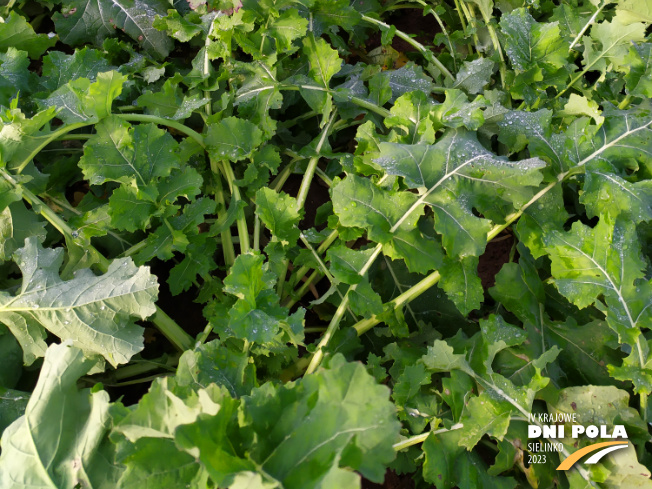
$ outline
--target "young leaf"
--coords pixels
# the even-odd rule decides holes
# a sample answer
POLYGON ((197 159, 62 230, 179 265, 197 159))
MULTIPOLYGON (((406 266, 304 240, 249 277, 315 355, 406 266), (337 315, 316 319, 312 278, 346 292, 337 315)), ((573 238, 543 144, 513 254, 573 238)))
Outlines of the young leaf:
MULTIPOLYGON (((142 190, 157 177, 168 176, 173 169, 179 167, 181 163, 176 153, 177 144, 169 133, 152 124, 143 124, 133 127, 128 123, 112 115, 95 126, 97 132, 84 147, 84 154, 79 164, 85 176, 92 184, 96 185, 111 181, 120 182, 142 190)), ((155 198, 158 192, 156 187, 147 187, 147 193, 155 198)))
POLYGON ((631 41, 640 42, 645 41, 645 23, 639 22, 625 24, 622 15, 616 15, 610 23, 606 21, 593 25, 590 36, 584 37, 584 44, 585 50, 583 58, 583 65, 586 70, 599 70, 604 75, 611 64, 617 69, 622 66, 628 52, 631 41))
POLYGON ((278 193, 268 188, 262 188, 256 194, 256 213, 260 218, 263 223, 272 233, 277 238, 285 245, 294 246, 299 238, 300 232, 298 226, 302 213, 297 210, 297 202, 295 198, 290 196, 283 192, 278 193))

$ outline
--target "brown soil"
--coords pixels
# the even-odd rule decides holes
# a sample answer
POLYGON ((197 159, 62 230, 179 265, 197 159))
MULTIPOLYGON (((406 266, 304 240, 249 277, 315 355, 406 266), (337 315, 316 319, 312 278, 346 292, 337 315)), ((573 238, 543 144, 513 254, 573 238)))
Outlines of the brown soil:
MULTIPOLYGON (((423 45, 432 47, 432 43, 435 35, 441 30, 432 15, 424 16, 422 10, 416 8, 414 9, 405 9, 399 10, 385 19, 386 23, 393 25, 399 30, 410 34, 415 35, 414 39, 423 45)), ((399 37, 394 36, 391 46, 400 53, 407 53, 416 51, 414 47, 399 37)), ((369 37, 366 44, 368 52, 381 45, 381 33, 377 32, 369 37)))
POLYGON ((495 277, 505 263, 509 261, 510 253, 514 244, 514 237, 512 234, 504 233, 488 243, 484 254, 479 257, 478 274, 481 280, 483 289, 487 289, 491 287, 495 284, 495 277))
MULTIPOLYGON (((307 194, 306 201, 304 207, 305 214, 299 226, 302 229, 307 229, 314 226, 316 213, 319 207, 330 200, 329 192, 327 187, 318 176, 314 176, 309 192, 307 194)), ((282 190, 292 196, 296 197, 300 187, 302 179, 302 175, 294 174, 289 177, 282 190)))
POLYGON ((409 474, 398 475, 389 469, 385 475, 385 480, 383 484, 377 484, 364 479, 362 482, 362 489, 414 489, 414 482, 409 474))

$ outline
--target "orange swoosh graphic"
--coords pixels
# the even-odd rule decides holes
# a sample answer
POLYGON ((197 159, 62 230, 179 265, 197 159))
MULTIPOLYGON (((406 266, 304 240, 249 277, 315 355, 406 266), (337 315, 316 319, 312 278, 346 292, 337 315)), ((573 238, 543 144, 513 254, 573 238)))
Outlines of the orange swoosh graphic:
POLYGON ((575 452, 568 457, 558 466, 556 470, 567 470, 571 468, 578 460, 587 454, 598 450, 607 447, 617 445, 626 445, 629 443, 625 441, 616 441, 612 442, 603 442, 590 445, 583 448, 575 452))

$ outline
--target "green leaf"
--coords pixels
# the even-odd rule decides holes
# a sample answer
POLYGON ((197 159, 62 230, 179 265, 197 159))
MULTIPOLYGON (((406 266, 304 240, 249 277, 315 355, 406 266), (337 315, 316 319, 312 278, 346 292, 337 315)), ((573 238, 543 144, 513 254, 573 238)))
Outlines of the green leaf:
POLYGON ((360 487, 360 473, 367 479, 378 482, 382 481, 387 465, 395 456, 392 445, 397 439, 399 427, 387 387, 378 385, 360 363, 347 363, 341 355, 335 355, 326 367, 296 382, 275 387, 270 383, 254 390, 251 395, 244 398, 238 417, 242 428, 253 435, 245 444, 246 459, 242 461, 242 468, 223 462, 223 458, 215 456, 221 449, 223 434, 211 434, 211 440, 205 433, 225 432, 218 419, 203 421, 204 430, 188 427, 180 427, 177 438, 186 449, 199 448, 199 458, 217 484, 224 485, 230 476, 247 471, 258 472, 265 481, 273 482, 289 489, 360 487))
POLYGON ((20 417, 24 415, 30 397, 29 393, 0 387, 0 430, 4 431, 9 426, 20 417))
POLYGON ((46 236, 45 223, 39 220, 37 216, 28 210, 22 202, 14 202, 0 212, 0 260, 5 261, 9 260, 15 251, 23 246, 27 238, 33 236, 42 242, 46 236))
POLYGON ((238 113, 240 117, 248 120, 255 124, 259 124, 266 137, 271 137, 276 130, 277 124, 275 118, 270 117, 269 113, 271 109, 280 109, 283 101, 283 96, 278 86, 276 66, 269 66, 261 60, 251 63, 236 64, 236 68, 242 79, 240 87, 236 92, 234 103, 238 108, 238 113))
POLYGON ((25 51, 19 51, 10 46, 6 53, 0 53, 0 74, 3 86, 5 84, 8 91, 8 95, 2 102, 3 105, 10 106, 10 100, 17 96, 17 91, 19 91, 21 96, 27 95, 34 90, 36 83, 36 76, 29 69, 30 62, 25 51))
POLYGON ((304 310, 300 309, 290 316, 287 309, 279 305, 279 298, 274 289, 276 284, 277 278, 275 274, 269 270, 269 264, 264 262, 264 257, 259 254, 248 253, 239 255, 231 269, 230 273, 224 280, 224 291, 238 298, 228 311, 220 312, 214 319, 216 329, 220 332, 221 338, 234 337, 261 344, 270 342, 285 331, 292 337, 289 341, 303 341, 302 325, 304 310))
POLYGON ((642 328, 647 326, 652 319, 650 304, 652 300, 652 286, 641 281, 644 276, 645 263, 640 256, 639 246, 634 225, 630 222, 622 220, 615 220, 604 214, 593 230, 577 221, 569 233, 554 231, 548 235, 546 248, 552 261, 552 273, 555 285, 562 295, 581 308, 594 305, 606 314, 608 325, 618 333, 620 340, 634 346, 642 328))
POLYGON ((624 24, 628 24, 638 22, 652 23, 652 4, 646 0, 623 0, 618 2, 616 9, 617 9, 617 14, 624 24))
POLYGON ((544 327, 544 314, 542 305, 545 304, 546 298, 543 284, 540 279, 533 261, 530 257, 521 254, 521 258, 518 263, 505 263, 495 278, 495 286, 488 290, 490 295, 507 309, 513 313, 524 323, 529 323, 540 329, 544 327))
POLYGON ((128 453, 121 453, 120 463, 126 467, 116 486, 120 489, 126 489, 134 487, 147 487, 151 489, 164 489, 182 484, 186 487, 206 487, 208 475, 196 462, 193 456, 179 450, 172 439, 143 438, 134 443, 128 453))
POLYGON ((534 258, 538 258, 546 254, 544 240, 547 233, 554 229, 561 230, 569 217, 564 204, 561 185, 557 185, 531 206, 527 208, 517 223, 516 229, 519 240, 527 246, 534 258))
POLYGON ((443 265, 440 269, 441 279, 439 285, 447 294, 449 298, 457 307, 463 315, 468 315, 473 309, 479 309, 484 299, 484 293, 480 279, 477 274, 478 258, 471 256, 458 260, 446 258, 443 265))
POLYGON ((210 391, 202 390, 195 392, 191 390, 178 387, 172 378, 164 377, 153 382, 147 394, 145 394, 136 407, 132 410, 115 426, 114 431, 121 434, 132 443, 144 438, 174 438, 175 429, 182 425, 193 423, 201 413, 215 415, 219 410, 219 405, 212 397, 210 391))
POLYGON ((650 479, 652 474, 646 466, 638 462, 635 447, 631 444, 603 460, 606 468, 610 473, 604 484, 606 488, 611 489, 632 488, 630 489, 641 488, 648 489, 652 488, 652 482, 650 479))
MULTIPOLYGON (((79 164, 85 176, 92 184, 96 185, 111 181, 115 181, 142 189, 158 177, 168 176, 173 169, 180 167, 181 163, 176 153, 177 144, 169 133, 152 124, 141 124, 133 127, 127 122, 112 115, 95 126, 97 133, 84 145, 84 154, 79 164)), ((157 188, 153 187, 147 193, 155 198, 157 194, 157 188)))
POLYGON ((460 88, 471 94, 476 94, 482 92, 485 86, 489 85, 493 71, 495 62, 487 58, 479 58, 472 61, 465 61, 460 69, 457 73, 453 88, 460 88))
POLYGON ((636 410, 629 407, 630 395, 625 391, 612 386, 587 385, 570 387, 560 390, 557 398, 552 402, 548 401, 548 409, 551 414, 562 413, 575 414, 576 424, 589 425, 605 425, 612 427, 617 424, 625 425, 629 439, 636 440, 640 437, 646 440, 648 439, 646 424, 640 417, 636 410))
POLYGON ((361 250, 354 250, 344 246, 340 245, 330 248, 327 252, 327 259, 330 263, 330 271, 333 275, 335 279, 343 283, 353 285, 361 282, 363 278, 360 272, 373 253, 373 249, 361 250))
POLYGON ((421 143, 432 144, 435 140, 434 124, 432 118, 432 110, 435 104, 421 91, 414 91, 403 95, 397 99, 390 111, 393 115, 386 118, 384 122, 385 126, 389 128, 397 127, 403 130, 406 134, 400 141, 409 144, 414 144, 421 143))
POLYGON ((492 15, 494 4, 493 0, 471 0, 471 2, 478 6, 482 15, 483 19, 491 19, 492 15))
POLYGON ((426 369, 423 363, 417 363, 413 365, 407 365, 394 384, 392 392, 392 397, 397 405, 401 406, 405 405, 408 401, 419 393, 421 386, 431 384, 431 374, 426 369))
POLYGON ((113 446, 102 439, 110 427, 109 404, 109 394, 99 389, 77 390, 77 381, 95 365, 95 361, 85 357, 82 351, 67 344, 55 345, 47 349, 41 375, 26 407, 25 414, 6 429, 2 437, 3 450, 0 456, 0 484, 6 487, 14 487, 18 484, 24 487, 71 487, 80 486, 102 488, 116 487, 116 483, 122 469, 113 463, 113 446))
MULTIPOLYGON (((13 389, 17 386, 23 371, 22 351, 16 339, 3 328, 5 334, 0 335, 0 387, 13 389)), ((13 398, 19 401, 20 394, 14 391, 7 394, 8 399, 13 398)), ((10 423, 6 423, 4 427, 0 427, 1 430, 10 423)), ((8 405, 10 412, 13 410, 8 405)))
POLYGON ((100 51, 86 47, 84 48, 77 50, 71 55, 67 55, 59 51, 51 51, 43 59, 43 65, 41 82, 46 89, 50 91, 54 91, 69 82, 81 78, 86 78, 92 83, 96 81, 98 74, 116 69, 111 65, 100 51))
POLYGON ((416 205, 417 198, 411 192, 389 192, 377 186, 368 180, 351 174, 333 188, 332 197, 334 210, 343 226, 363 228, 367 230, 369 238, 383 244, 385 253, 394 259, 403 258, 411 271, 424 271, 436 268, 441 264, 441 255, 437 242, 423 235, 416 227, 416 222, 423 211, 423 205, 416 205))
POLYGON ((256 125, 246 120, 234 117, 229 117, 222 120, 218 123, 209 125, 206 142, 211 152, 217 160, 226 159, 237 161, 250 157, 252 153, 263 141, 263 133, 256 125))
POLYGON ((151 0, 144 2, 137 0, 71 0, 63 6, 62 12, 55 13, 52 17, 60 38, 64 43, 74 46, 86 43, 90 40, 100 47, 106 38, 115 36, 117 29, 123 30, 133 41, 137 41, 148 53, 159 59, 165 58, 173 48, 173 42, 165 33, 155 29, 152 25, 157 15, 165 15, 168 4, 161 0, 151 0))
POLYGON ((571 94, 568 101, 564 107, 563 111, 558 112, 559 115, 565 115, 578 116, 585 115, 592 118, 599 127, 604 121, 604 117, 600 116, 601 112, 597 102, 588 100, 586 97, 575 94, 571 94))
POLYGON ((328 89, 331 78, 340 71, 342 63, 338 52, 331 47, 324 39, 318 38, 316 40, 314 36, 310 35, 302 42, 304 43, 303 52, 307 56, 310 67, 310 76, 318 83, 328 89))
POLYGON ((57 117, 69 124, 77 122, 94 122, 110 116, 112 103, 121 93, 127 77, 115 71, 98 74, 96 81, 92 83, 86 78, 79 78, 67 83, 56 90, 46 99, 37 101, 41 108, 55 107, 57 111, 57 117))
POLYGON ((423 471, 424 479, 442 489, 451 489, 455 488, 466 489, 482 488, 487 489, 514 489, 517 485, 517 481, 512 478, 488 475, 488 468, 482 458, 475 452, 468 452, 460 443, 460 431, 453 431, 429 436, 424 443, 423 448, 425 459, 423 471))
POLYGON ((567 158, 577 165, 584 165, 599 159, 608 161, 621 172, 627 169, 633 170, 637 169, 637 162, 646 165, 648 161, 648 153, 652 147, 652 106, 648 100, 629 110, 618 110, 606 102, 603 114, 606 120, 599 130, 593 126, 588 126, 586 119, 579 119, 567 131, 569 151, 567 158))
POLYGON ((159 285, 146 267, 136 268, 130 259, 117 259, 113 261, 104 275, 96 276, 88 269, 79 270, 73 279, 63 282, 58 274, 63 260, 63 248, 43 249, 35 237, 30 237, 14 255, 23 277, 21 288, 14 294, 0 291, 0 321, 7 325, 22 346, 26 364, 31 364, 35 359, 44 355, 46 349, 45 338, 47 329, 63 340, 70 339, 88 355, 100 354, 114 366, 128 361, 131 357, 143 348, 142 329, 134 324, 132 316, 144 319, 155 313, 154 303, 159 285))
POLYGON ((291 53, 299 48, 293 45, 293 41, 301 38, 305 36, 308 24, 308 20, 300 16, 296 9, 292 8, 281 12, 280 16, 273 21, 269 23, 269 27, 265 31, 265 35, 275 40, 276 48, 277 52, 291 53))
POLYGON ((176 377, 177 383, 181 386, 189 385, 198 388, 204 388, 213 383, 225 387, 231 396, 235 398, 248 395, 257 384, 254 365, 249 360, 249 356, 242 352, 232 350, 217 340, 212 341, 198 346, 193 350, 189 350, 183 353, 180 359, 176 377))
POLYGON ((511 62, 517 70, 522 72, 537 66, 560 68, 565 64, 568 52, 568 44, 560 34, 557 22, 545 23, 537 23, 526 9, 517 9, 509 14, 501 17, 500 26, 505 38, 505 50, 511 62))
POLYGON ((560 91, 567 87, 568 72, 566 67, 570 41, 562 36, 558 22, 538 23, 525 8, 519 8, 501 17, 500 26, 504 39, 503 43, 506 54, 515 70, 516 75, 510 91, 513 96, 520 99, 525 99, 528 104, 534 104, 538 98, 545 97, 545 89, 550 86, 556 86, 560 91))
POLYGON ((279 240, 285 245, 289 245, 294 246, 299 238, 300 232, 298 226, 302 213, 297 208, 297 200, 284 192, 276 192, 269 188, 262 188, 256 194, 256 213, 267 228, 271 231, 273 236, 279 240))
POLYGON ((538 185, 541 180, 539 169, 545 166, 543 162, 535 158, 515 162, 493 155, 482 146, 473 134, 462 130, 448 131, 434 146, 380 143, 380 156, 373 161, 385 170, 387 174, 401 176, 410 189, 426 189, 417 201, 430 205, 435 214, 435 230, 442 235, 442 243, 450 256, 479 256, 484 250, 491 225, 489 220, 477 217, 473 213, 473 207, 486 214, 496 207, 495 199, 499 198, 518 206, 527 201, 532 192, 531 187, 538 185), (459 239, 462 234, 465 238, 459 239))
POLYGON ((172 37, 182 42, 188 42, 198 34, 202 33, 202 27, 193 21, 201 21, 198 15, 189 15, 188 18, 182 16, 177 10, 169 9, 166 16, 162 17, 157 17, 151 25, 160 31, 166 31, 172 37))
POLYGON ((652 220, 652 182, 648 180, 631 183, 617 174, 616 170, 608 161, 600 160, 595 160, 587 164, 585 182, 580 200, 586 207, 588 216, 592 217, 607 214, 615 218, 621 215, 637 223, 652 220))
POLYGON ((520 151, 527 145, 530 155, 539 157, 550 163, 555 174, 559 173, 566 169, 568 165, 565 157, 566 151, 566 135, 553 133, 552 128, 552 111, 547 109, 531 112, 517 111, 507 111, 503 116, 503 120, 498 123, 500 128, 499 141, 507 145, 510 151, 515 153, 520 151))
POLYGON ((635 44, 633 43, 630 47, 626 60, 626 64, 629 68, 628 72, 625 76, 627 92, 633 96, 652 97, 652 43, 635 44))
POLYGON ((0 153, 2 160, 10 170, 28 164, 31 159, 31 154, 33 150, 41 145, 44 140, 48 137, 50 132, 42 129, 56 114, 56 108, 47 109, 37 113, 31 118, 26 118, 22 111, 16 108, 5 111, 0 111, 0 120, 2 120, 2 127, 0 127, 0 153))
POLYGON ((381 314, 383 311, 383 305, 381 297, 374 291, 366 278, 364 279, 354 287, 351 287, 348 292, 349 303, 352 311, 356 314, 365 317, 370 317, 376 314, 381 314))
POLYGON ((604 321, 595 321, 579 327, 572 318, 568 318, 565 323, 546 323, 546 342, 550 345, 557 345, 560 351, 558 362, 561 370, 567 378, 566 384, 574 383, 591 384, 602 383, 609 374, 607 370, 607 364, 619 363, 621 356, 615 349, 618 345, 617 337, 604 321))
POLYGON ((433 117, 435 121, 435 129, 441 129, 442 127, 459 128, 463 127, 475 131, 484 123, 484 117, 481 110, 485 105, 484 97, 480 96, 470 103, 466 94, 460 90, 454 89, 447 89, 445 102, 436 107, 433 117))
POLYGON ((535 394, 549 383, 549 379, 540 376, 540 370, 557 356, 558 351, 554 350, 533 361, 534 373, 527 384, 519 386, 493 370, 493 362, 497 353, 507 348, 522 344, 527 338, 526 332, 507 323, 499 316, 492 315, 486 320, 481 320, 481 335, 477 335, 468 342, 465 353, 455 353, 454 349, 444 341, 436 340, 433 345, 422 358, 424 365, 433 372, 447 372, 455 369, 460 370, 474 379, 479 387, 480 396, 464 400, 465 408, 459 421, 464 425, 460 431, 460 445, 471 450, 485 434, 490 434, 501 441, 507 432, 512 414, 526 416, 531 409, 535 394))
POLYGON ((167 282, 173 295, 177 295, 191 288, 196 283, 197 275, 207 280, 211 277, 210 272, 216 269, 217 265, 213 259, 217 246, 216 240, 209 238, 206 234, 202 234, 192 239, 185 251, 186 255, 182 261, 174 266, 170 272, 167 282))
POLYGON ((584 46, 583 65, 586 70, 599 70, 603 75, 611 65, 617 69, 623 66, 632 41, 641 42, 645 40, 645 24, 641 22, 627 23, 622 15, 616 15, 611 22, 604 21, 592 26, 590 36, 584 36, 584 46))
POLYGON ((144 263, 156 257, 162 260, 170 260, 176 251, 184 253, 194 239, 204 239, 198 237, 200 231, 199 226, 206 221, 204 215, 215 213, 216 202, 209 198, 200 198, 185 206, 182 212, 172 217, 166 218, 164 223, 157 228, 155 232, 148 235, 146 245, 133 259, 138 263, 144 263))
POLYGON ((360 15, 348 0, 316 0, 313 2, 306 2, 305 4, 310 6, 310 12, 303 13, 305 17, 312 17, 312 28, 319 33, 334 28, 331 26, 339 26, 348 31, 354 28, 360 19, 360 15))
POLYGON ((28 52, 30 58, 35 59, 39 58, 47 49, 55 45, 57 41, 56 36, 51 37, 46 34, 36 34, 30 24, 20 15, 16 12, 11 12, 7 18, 0 22, 0 51, 4 52, 11 48, 18 48, 28 52))
POLYGON ((109 200, 109 213, 111 220, 111 225, 117 229, 133 232, 139 229, 144 230, 150 226, 150 221, 157 209, 150 196, 133 187, 127 186, 121 186, 113 192, 109 200))
POLYGON ((204 106, 211 101, 210 99, 201 97, 200 93, 195 93, 191 95, 185 95, 184 91, 179 86, 179 82, 174 79, 167 79, 163 85, 161 91, 155 93, 147 91, 137 99, 137 105, 144 108, 146 113, 173 120, 183 120, 189 117, 193 111, 204 106))
POLYGON ((427 94, 431 93, 434 85, 432 79, 424 73, 422 68, 411 62, 396 70, 391 70, 383 72, 380 74, 388 78, 392 95, 390 99, 390 103, 394 103, 397 98, 406 93, 418 90, 427 94))
POLYGON ((454 349, 446 342, 441 340, 435 340, 433 346, 428 346, 427 354, 422 357, 423 363, 431 370, 435 372, 447 372, 456 369, 464 370, 466 367, 466 362, 463 354, 458 354, 454 353, 454 349))

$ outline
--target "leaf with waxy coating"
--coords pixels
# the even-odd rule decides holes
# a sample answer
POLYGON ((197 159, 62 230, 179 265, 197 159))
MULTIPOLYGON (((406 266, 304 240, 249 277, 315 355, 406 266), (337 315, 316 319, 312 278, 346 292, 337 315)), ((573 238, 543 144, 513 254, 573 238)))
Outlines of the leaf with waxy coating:
POLYGON ((606 314, 608 325, 618 333, 620 340, 636 348, 637 339, 643 328, 649 328, 652 323, 652 286, 644 280, 646 263, 642 259, 634 225, 631 222, 602 215, 597 225, 592 229, 579 222, 574 223, 570 232, 566 233, 555 231, 548 235, 546 248, 552 261, 552 273, 555 284, 559 292, 580 308, 594 305, 606 314))
POLYGON ((23 277, 21 288, 13 294, 6 291, 0 292, 0 321, 6 324, 19 341, 23 350, 25 363, 31 364, 35 359, 44 355, 46 350, 45 338, 47 330, 64 340, 69 339, 87 355, 101 355, 114 366, 128 362, 132 356, 143 348, 142 328, 134 324, 133 317, 144 319, 155 312, 154 302, 158 292, 158 283, 147 267, 136 268, 130 258, 117 259, 113 261, 104 275, 96 276, 88 269, 79 270, 71 280, 64 281, 58 276, 63 259, 63 248, 43 249, 36 237, 30 237, 14 255, 23 277))
POLYGON ((435 213, 435 230, 442 235, 442 243, 450 256, 478 256, 484 251, 488 232, 491 228, 490 220, 477 217, 473 214, 473 209, 488 213, 496 207, 495 200, 499 198, 517 207, 528 200, 533 193, 532 187, 538 185, 542 178, 539 170, 544 166, 544 162, 536 158, 513 162, 496 156, 484 148, 472 133, 462 130, 450 130, 435 145, 380 143, 380 156, 373 161, 389 174, 403 177, 409 188, 425 189, 412 207, 419 208, 423 205, 430 205, 435 213))
POLYGON ((114 447, 104 438, 110 427, 109 396, 106 392, 97 388, 77 390, 77 380, 91 370, 95 363, 93 359, 86 358, 81 350, 67 344, 52 344, 47 350, 41 375, 26 407, 25 414, 6 429, 2 437, 3 450, 0 459, 0 483, 3 487, 48 488, 77 487, 81 486, 96 489, 107 489, 114 487, 123 469, 113 463, 114 447))

